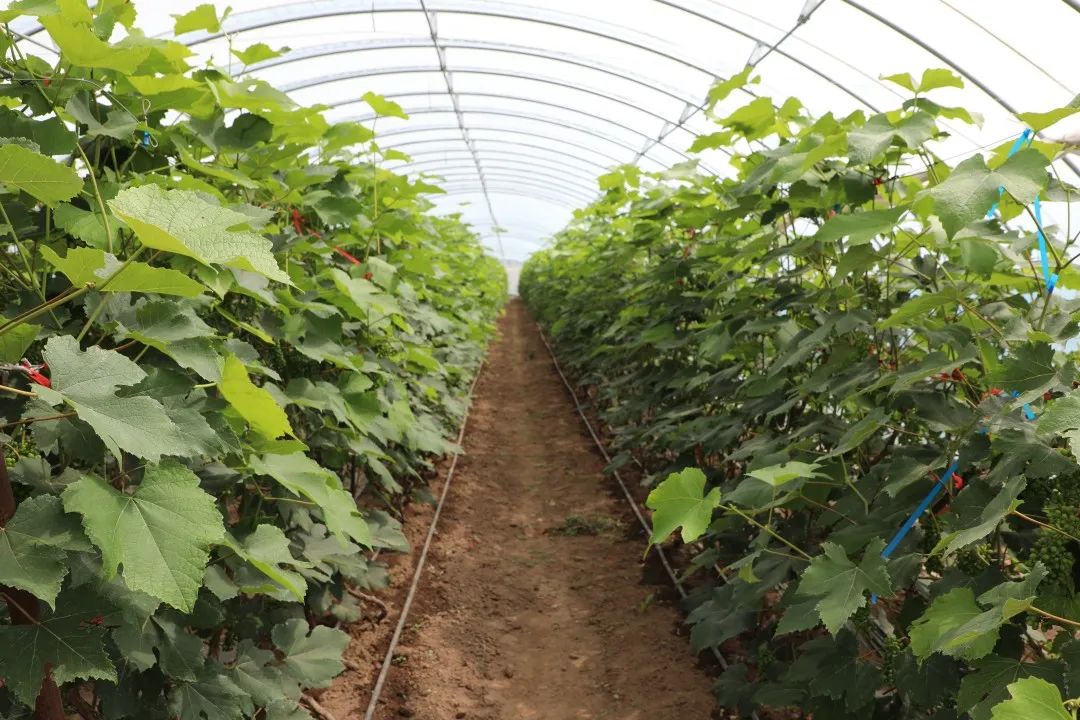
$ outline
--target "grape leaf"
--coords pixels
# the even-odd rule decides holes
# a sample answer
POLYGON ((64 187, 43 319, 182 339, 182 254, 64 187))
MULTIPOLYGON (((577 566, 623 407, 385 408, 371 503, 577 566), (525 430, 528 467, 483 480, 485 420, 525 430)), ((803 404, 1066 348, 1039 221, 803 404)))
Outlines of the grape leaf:
POLYGON ((28 323, 21 323, 0 336, 0 362, 15 363, 19 361, 29 346, 35 341, 42 326, 28 323))
POLYGON ((1074 720, 1074 715, 1065 707, 1059 687, 1039 678, 1031 677, 1013 682, 1008 687, 1011 698, 993 707, 991 714, 992 720, 1031 720, 1035 718, 1042 720, 1074 720))
POLYGON ((992 381, 998 385, 1011 391, 1022 392, 1042 389, 1051 382, 1058 372, 1054 362, 1054 347, 1048 343, 1027 343, 1014 348, 1014 356, 1004 360, 1000 366, 998 371, 992 374, 992 381))
POLYGON ((126 142, 130 142, 133 134, 138 128, 139 120, 124 108, 118 108, 110 109, 105 112, 106 122, 102 124, 95 115, 95 111, 90 109, 89 96, 83 92, 72 97, 65 107, 68 113, 77 121, 86 126, 85 136, 107 136, 126 142))
POLYGON ((999 191, 1002 187, 1019 202, 1026 204, 1032 201, 1046 183, 1048 162, 1045 156, 1033 149, 1026 149, 1018 152, 996 169, 988 169, 982 156, 977 154, 959 164, 944 182, 925 191, 925 195, 933 199, 934 209, 950 238, 969 223, 984 216, 999 198, 999 191))
POLYGON ((255 233, 230 229, 239 226, 247 226, 251 221, 250 217, 240 212, 212 204, 193 192, 185 190, 164 190, 155 184, 122 190, 109 204, 115 214, 131 227, 141 242, 148 247, 191 257, 205 264, 219 264, 255 272, 284 283, 291 284, 288 276, 280 270, 271 251, 273 242, 255 233))
POLYGON ((204 30, 214 33, 219 32, 221 28, 221 21, 218 17, 214 4, 205 3, 198 6, 186 13, 171 15, 175 19, 174 28, 175 36, 199 30, 204 30))
POLYGON ((909 630, 912 651, 919 659, 924 659, 934 652, 940 651, 952 656, 976 659, 990 653, 997 641, 1000 623, 971 638, 965 633, 972 628, 971 623, 982 626, 984 611, 976 604, 973 591, 967 587, 958 587, 935 599, 927 611, 913 622, 909 630))
POLYGON ((5 527, 0 527, 0 575, 4 584, 24 590, 54 607, 62 582, 68 571, 66 549, 89 549, 76 520, 71 516, 65 515, 59 498, 47 495, 22 500, 15 514, 5 527))
POLYGON ((835 635, 842 629, 843 625, 858 608, 865 604, 864 593, 869 592, 882 596, 891 596, 892 588, 885 561, 880 555, 884 544, 880 539, 875 539, 866 547, 862 561, 857 565, 849 560, 843 548, 835 543, 827 542, 822 545, 823 554, 814 558, 804 572, 798 587, 798 595, 816 596, 820 598, 816 608, 825 626, 831 634, 835 635))
POLYGON ((238 644, 236 658, 231 669, 231 678, 235 684, 249 694, 256 705, 265 706, 281 698, 287 693, 298 689, 285 679, 272 651, 256 647, 251 640, 245 639, 238 644))
POLYGON ((116 671, 103 644, 105 629, 92 621, 101 615, 103 606, 99 597, 83 588, 65 591, 57 599, 55 612, 45 612, 40 621, 22 625, 0 625, 0 662, 8 686, 19 700, 32 707, 43 680, 45 663, 52 665, 54 679, 60 684, 79 679, 98 679, 116 682, 116 671))
POLYGON ((646 504, 653 512, 653 530, 649 544, 661 543, 681 525, 683 542, 691 542, 701 536, 709 526, 713 512, 720 504, 721 492, 719 488, 713 488, 706 496, 704 489, 706 478, 703 472, 696 468, 687 468, 680 472, 671 474, 649 493, 646 504))
POLYGON ((214 346, 215 331, 199 317, 191 305, 165 301, 150 301, 142 300, 135 306, 135 322, 120 329, 124 335, 156 349, 176 361, 178 365, 193 370, 210 383, 221 379, 221 358, 214 346))
POLYGON ((817 471, 821 466, 816 463, 805 463, 798 461, 790 461, 782 464, 759 468, 751 471, 747 474, 774 487, 778 487, 798 478, 810 478, 818 475, 817 471))
POLYGON ((178 683, 168 691, 168 707, 171 717, 179 717, 179 720, 241 720, 249 715, 253 707, 251 700, 244 691, 231 680, 223 667, 216 663, 208 663, 195 682, 186 682, 178 683))
POLYGON ((64 12, 54 15, 41 16, 40 22, 48 31, 51 38, 61 50, 62 58, 67 63, 88 68, 100 68, 113 70, 123 74, 135 74, 136 69, 149 57, 152 48, 148 45, 112 45, 99 39, 89 24, 81 21, 73 22, 71 16, 64 12))
POLYGON ((1049 661, 1031 662, 1022 658, 1015 658, 990 655, 970 663, 972 671, 963 677, 956 697, 958 710, 966 712, 975 720, 989 720, 991 707, 1008 697, 1006 686, 1019 679, 1034 676, 1052 682, 1063 682, 1062 665, 1060 661, 1049 661))
POLYGON ((232 52, 244 65, 252 65, 261 62, 279 57, 291 49, 287 47, 283 47, 276 50, 264 43, 259 42, 253 44, 242 50, 237 49, 233 49, 232 52))
POLYGON ((285 656, 284 662, 286 671, 299 686, 305 688, 327 687, 334 677, 345 669, 340 657, 349 641, 348 633, 324 626, 316 626, 309 631, 309 625, 305 620, 291 619, 274 627, 271 634, 274 644, 285 656))
POLYGON ((18 189, 49 205, 70 199, 80 192, 83 186, 83 181, 75 170, 37 152, 15 144, 0 145, 0 182, 9 187, 18 189))
POLYGON ((286 434, 294 435, 285 411, 280 407, 268 391, 253 384, 242 361, 230 353, 225 359, 218 387, 222 395, 229 403, 249 424, 253 430, 268 439, 274 439, 286 434))
MULTIPOLYGON (((255 531, 240 540, 227 532, 223 544, 235 553, 239 558, 255 567, 275 584, 283 587, 299 600, 303 601, 307 591, 307 584, 303 576, 292 570, 285 569, 280 566, 309 567, 309 563, 299 561, 292 556, 289 547, 289 540, 281 529, 272 525, 260 524, 255 531)), ((251 589, 244 587, 244 592, 263 592, 263 588, 251 589)))
POLYGON ((408 119, 408 115, 403 110, 399 104, 368 90, 360 99, 365 102, 379 115, 384 116, 397 117, 403 119, 408 119))
POLYGON ((191 471, 176 463, 147 466, 142 482, 132 495, 120 492, 98 477, 86 476, 66 488, 62 496, 66 510, 82 514, 85 531, 102 553, 103 572, 107 580, 114 576, 122 563, 124 580, 130 589, 144 592, 184 612, 192 611, 207 561, 210 544, 218 542, 224 533, 221 515, 213 498, 199 487, 199 480, 191 471))
MULTIPOLYGON (((139 262, 131 262, 103 290, 109 292, 141 292, 192 297, 200 295, 205 289, 203 285, 180 272, 172 269, 155 267, 139 262)), ((95 248, 70 248, 64 258, 48 247, 43 245, 39 250, 45 259, 68 278, 72 285, 81 286, 88 284, 97 285, 114 274, 122 266, 115 256, 95 248)))
POLYGON ((72 336, 54 336, 47 342, 43 356, 52 373, 52 388, 38 386, 36 391, 50 406, 65 402, 88 424, 117 458, 125 451, 156 462, 163 455, 187 456, 193 449, 166 413, 161 403, 152 398, 140 395, 121 397, 116 394, 116 388, 135 385, 145 377, 145 372, 129 359, 119 353, 94 346, 86 351, 79 350, 77 341, 72 336))
POLYGON ((851 245, 858 245, 869 243, 874 237, 891 231, 899 221, 900 217, 907 211, 906 206, 891 209, 868 211, 855 214, 839 214, 825 222, 813 238, 821 243, 834 242, 848 236, 851 245))
POLYGON ((312 501, 322 510, 327 528, 338 536, 343 543, 347 537, 369 548, 372 544, 370 529, 357 509, 355 501, 349 493, 343 489, 339 477, 301 453, 287 455, 270 455, 256 456, 249 459, 249 464, 253 471, 270 476, 287 489, 312 501))
POLYGON ((1009 480, 994 499, 984 506, 977 523, 973 526, 950 532, 942 536, 933 549, 932 554, 941 553, 948 555, 989 535, 1007 516, 1022 503, 1017 498, 1026 485, 1026 479, 1022 477, 1014 477, 1009 480))

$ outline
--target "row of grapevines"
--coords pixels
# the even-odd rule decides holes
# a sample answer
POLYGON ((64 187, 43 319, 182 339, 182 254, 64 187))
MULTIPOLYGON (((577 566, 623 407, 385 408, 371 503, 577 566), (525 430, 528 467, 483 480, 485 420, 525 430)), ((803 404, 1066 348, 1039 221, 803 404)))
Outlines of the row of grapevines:
MULTIPOLYGON (((1040 265, 1033 203, 1080 198, 1050 167, 1062 148, 1039 140, 1009 156, 1012 139, 986 157, 976 154, 952 166, 931 149, 952 127, 978 121, 965 110, 933 101, 936 88, 961 84, 949 71, 888 78, 911 94, 899 109, 883 114, 811 118, 794 98, 778 106, 766 96, 717 119, 718 129, 695 144, 732 152, 733 177, 717 179, 686 165, 650 176, 628 167, 599 178, 605 193, 523 269, 522 294, 582 383, 597 387, 599 408, 619 450, 615 463, 638 461, 659 483, 649 496, 658 543, 680 527, 699 583, 688 604, 693 648, 720 647, 732 662, 715 687, 720 702, 739 716, 853 718, 1071 718, 1080 691, 1079 595, 1080 505, 1080 394, 1077 387, 1077 235, 1069 225, 1048 227, 1047 270, 1059 276, 1051 293, 1040 265), (936 484, 935 502, 894 550, 885 545, 936 484), (955 457, 957 473, 942 478, 955 457)), ((1036 132, 1072 112, 1074 107, 1021 116, 1036 132)), ((713 89, 714 104, 751 78, 744 74, 713 89)))
MULTIPOLYGON (((135 11, 125 0, 25 0, 0 13, 0 324, 0 703, 0 717, 145 719, 305 719, 301 690, 326 685, 340 670, 347 634, 333 626, 363 615, 353 590, 383 587, 387 578, 377 553, 408 550, 399 522, 402 500, 418 493, 432 458, 446 452, 506 289, 503 272, 459 219, 433 216, 427 195, 438 190, 380 169, 371 131, 355 123, 328 124, 318 108, 301 107, 263 81, 189 64, 190 51, 179 42, 147 38, 134 27, 135 11), (59 57, 35 58, 5 23, 29 15, 39 22, 59 49, 59 57)), ((177 32, 220 29, 215 9, 209 4, 177 19, 177 32)), ((244 67, 280 54, 263 44, 232 51, 244 67)), ((382 114, 403 114, 395 104, 373 95, 364 97, 382 114)))

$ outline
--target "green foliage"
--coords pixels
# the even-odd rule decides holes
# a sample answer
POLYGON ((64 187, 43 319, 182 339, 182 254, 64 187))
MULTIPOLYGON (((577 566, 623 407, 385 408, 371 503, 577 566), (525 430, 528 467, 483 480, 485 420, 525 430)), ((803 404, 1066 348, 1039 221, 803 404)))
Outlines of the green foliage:
MULTIPOLYGON (((1039 192, 1070 200, 1078 189, 1049 180, 1050 144, 1004 156, 961 158, 953 168, 931 150, 946 121, 970 122, 973 114, 933 102, 936 91, 961 82, 953 72, 931 69, 918 78, 903 74, 886 78, 912 94, 898 109, 881 114, 809 117, 795 99, 778 104, 762 96, 716 120, 717 129, 696 139, 693 149, 722 148, 733 153, 730 178, 697 173, 690 164, 652 175, 631 169, 612 170, 600 179, 601 196, 523 268, 520 290, 533 313, 549 331, 562 361, 591 392, 618 455, 639 459, 652 483, 653 544, 682 527, 698 583, 687 602, 694 650, 722 647, 731 663, 716 690, 736 715, 789 716, 791 706, 814 718, 942 718, 1041 717, 1031 693, 1006 693, 1008 684, 1034 677, 1056 686, 1050 707, 1076 695, 1080 656, 1065 642, 1080 620, 1075 561, 1080 541, 1080 415, 1076 403, 1076 300, 1064 292, 1046 294, 1027 205, 1039 192), (882 549, 957 453, 960 473, 886 560, 882 549), (999 202, 1000 219, 985 216, 999 202)), ((1051 269, 1067 284, 1077 252, 1076 231, 1048 226, 1051 269)), ((717 102, 750 78, 746 74, 716 87, 717 102)), ((1071 109, 1024 116, 1040 126, 1071 109)))
MULTIPOLYGON (((339 671, 348 635, 332 625, 359 612, 347 585, 378 590, 388 579, 378 555, 409 550, 395 516, 457 431, 469 387, 505 296, 504 273, 459 218, 436 216, 427 195, 438 190, 380 168, 371 130, 356 124, 335 125, 263 82, 190 66, 185 46, 140 34, 131 2, 46 0, 10 4, 0 21, 37 17, 61 57, 30 58, 5 25, 0 142, 0 299, 0 443, 18 510, 0 523, 0 705, 0 717, 29 717, 49 666, 66 699, 79 694, 95 716, 119 720, 290 719, 310 717, 298 703, 304 688, 326 686, 339 671), (41 373, 10 369, 24 358, 41 373), (359 265, 333 251, 347 248, 359 265)), ((177 32, 218 31, 224 18, 208 3, 177 18, 177 32)), ((245 65, 277 57, 278 51, 257 44, 235 53, 245 65)))
POLYGON ((646 505, 653 510, 653 532, 649 542, 659 542, 666 538, 677 528, 682 527, 682 538, 684 542, 692 542, 704 533, 711 519, 713 510, 720 504, 720 490, 714 487, 706 495, 704 488, 706 481, 705 475, 696 468, 689 468, 681 472, 671 474, 650 493, 646 505))

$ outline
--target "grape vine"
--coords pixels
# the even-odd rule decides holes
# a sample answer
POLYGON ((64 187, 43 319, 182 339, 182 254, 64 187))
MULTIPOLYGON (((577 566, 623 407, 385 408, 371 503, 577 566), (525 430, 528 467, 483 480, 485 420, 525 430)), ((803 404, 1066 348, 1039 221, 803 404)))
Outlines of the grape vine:
POLYGON ((934 152, 958 126, 979 121, 968 109, 939 104, 939 89, 962 84, 948 69, 886 77, 909 95, 899 108, 885 113, 809 116, 798 100, 759 96, 740 108, 732 94, 756 81, 751 69, 714 87, 708 112, 718 127, 695 140, 693 151, 730 153, 731 177, 705 176, 691 162, 655 174, 624 166, 600 177, 601 196, 522 269, 521 295, 552 337, 559 358, 587 388, 611 434, 615 462, 640 461, 653 488, 648 498, 658 543, 677 530, 698 556, 692 566, 719 568, 687 600, 693 649, 726 651, 730 668, 716 685, 719 701, 739 716, 855 719, 1072 717, 1078 696, 1080 602, 1074 578, 1079 539, 1080 409, 1075 348, 1078 239, 1063 205, 1079 196, 1052 164, 1064 148, 1038 138, 1039 131, 1078 111, 1080 104, 1018 116, 1032 132, 951 164, 934 152), (1047 236, 1046 272, 1041 271, 1040 231, 1047 236), (938 482, 951 465, 958 474, 938 482))
MULTIPOLYGON (((447 451, 505 293, 504 272, 463 222, 435 214, 429 197, 439 189, 387 171, 371 130, 357 123, 329 123, 320 108, 302 107, 266 82, 213 67, 193 67, 185 44, 143 36, 129 0, 19 0, 0 13, 0 486, 0 718, 147 720, 295 720, 313 717, 308 689, 324 687, 340 672, 348 635, 337 626, 378 610, 361 604, 366 591, 387 585, 386 554, 409 551, 401 526, 401 506, 447 451), (44 28, 38 43, 23 42, 9 23, 30 18, 44 28)), ((176 33, 221 30, 212 4, 177 17, 176 33)), ((245 67, 287 52, 259 45, 230 49, 245 67)), ((404 115, 396 104, 371 94, 364 97, 379 114, 404 115)))

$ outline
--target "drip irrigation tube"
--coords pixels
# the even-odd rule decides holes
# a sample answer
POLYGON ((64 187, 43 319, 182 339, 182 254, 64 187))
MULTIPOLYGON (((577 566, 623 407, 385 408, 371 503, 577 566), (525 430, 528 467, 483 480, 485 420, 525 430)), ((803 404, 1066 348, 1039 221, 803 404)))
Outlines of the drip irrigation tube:
MULTIPOLYGON (((564 373, 544 332, 538 324, 537 328, 543 342, 549 353, 552 363, 563 382, 574 403, 578 413, 599 451, 607 463, 611 465, 611 458, 588 418, 572 386, 564 373)), ((612 474, 629 504, 639 524, 646 534, 651 537, 652 533, 651 523, 644 517, 637 501, 630 492, 617 470, 612 470, 612 474)), ((651 549, 655 551, 663 567, 680 597, 686 599, 687 593, 669 561, 661 545, 653 545, 651 549)), ((715 646, 711 646, 710 650, 722 669, 726 670, 728 666, 727 661, 715 646)), ((756 719, 757 715, 753 712, 752 717, 756 719)))
POLYGON ((462 445, 472 407, 474 392, 482 372, 484 363, 482 362, 478 367, 468 393, 469 405, 462 420, 456 443, 457 448, 453 454, 434 514, 415 568, 409 589, 396 626, 385 655, 364 716, 364 720, 373 720, 376 709, 391 666, 394 652, 398 644, 418 589, 423 570, 442 510, 444 506, 459 458, 462 452, 462 445))

